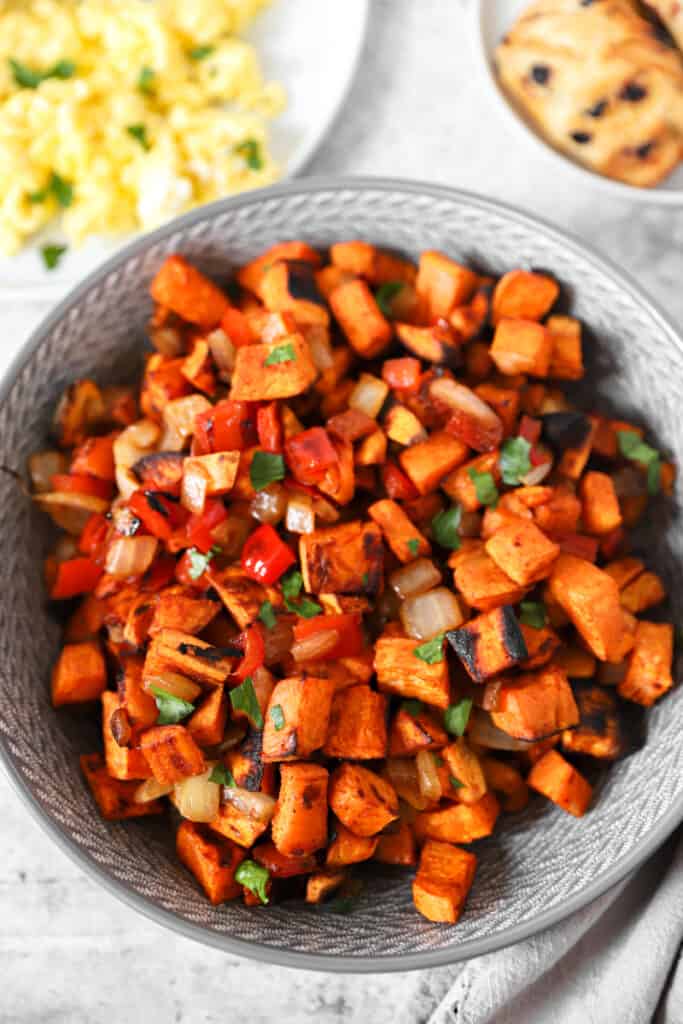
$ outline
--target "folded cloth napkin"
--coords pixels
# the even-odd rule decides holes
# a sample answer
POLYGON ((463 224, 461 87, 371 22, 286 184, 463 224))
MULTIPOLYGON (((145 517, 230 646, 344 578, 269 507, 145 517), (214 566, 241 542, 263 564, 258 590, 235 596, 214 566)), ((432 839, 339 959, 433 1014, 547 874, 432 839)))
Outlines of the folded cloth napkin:
POLYGON ((538 936, 498 952, 418 976, 412 1000, 406 1008, 405 1024, 421 1021, 430 1024, 650 1024, 683 1024, 683 830, 679 830, 646 864, 586 908, 538 936))

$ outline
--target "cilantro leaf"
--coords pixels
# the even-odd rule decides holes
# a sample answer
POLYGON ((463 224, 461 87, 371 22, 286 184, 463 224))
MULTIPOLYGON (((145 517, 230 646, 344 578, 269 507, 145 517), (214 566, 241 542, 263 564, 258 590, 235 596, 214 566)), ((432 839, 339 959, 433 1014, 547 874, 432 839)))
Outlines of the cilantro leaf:
POLYGON ((407 546, 409 550, 413 557, 417 556, 420 547, 420 543, 419 539, 415 538, 410 538, 407 542, 407 546))
POLYGON ((157 721, 158 725, 169 725, 176 724, 189 715, 195 710, 195 705, 171 694, 159 687, 151 685, 150 690, 155 699, 159 713, 157 721))
POLYGON ((377 290, 375 294, 375 299, 379 308, 383 315, 387 316, 391 316, 391 311, 390 304, 392 300, 404 287, 404 283, 400 281, 390 281, 382 284, 377 290))
POLYGON ((29 201, 34 204, 44 202, 51 196, 64 208, 71 207, 73 200, 73 187, 69 182, 62 178, 55 172, 53 172, 48 183, 45 188, 37 192, 29 193, 27 197, 29 201))
POLYGON ((277 731, 281 731, 285 725, 285 718, 283 710, 280 704, 278 704, 269 709, 269 713, 275 729, 277 731))
POLYGON ((63 255, 67 250, 67 246, 47 244, 41 248, 41 255, 46 268, 51 271, 57 267, 63 255))
POLYGON ((270 484, 285 479, 285 465, 283 456, 258 450, 254 455, 250 467, 250 481, 255 490, 262 490, 270 484))
POLYGON ((266 600, 261 605, 258 613, 258 617, 268 629, 272 629, 276 625, 277 619, 272 602, 266 600))
POLYGON ((463 698, 450 706, 444 713, 444 726, 448 732, 457 736, 463 736, 469 719, 473 704, 472 698, 463 698))
POLYGON ((190 548, 187 552, 190 562, 189 576, 193 579, 199 579, 207 569, 213 558, 217 554, 221 551, 220 547, 214 545, 206 554, 194 547, 190 548))
POLYGON ((298 597, 303 586, 303 578, 300 570, 293 570, 281 579, 281 586, 284 597, 288 599, 293 599, 298 597))
POLYGON ((639 435, 633 431, 617 431, 617 439, 620 453, 626 458, 644 465, 648 465, 660 457, 658 451, 645 443, 639 435))
POLYGON ((222 785, 230 787, 236 787, 237 784, 231 771, 222 763, 218 763, 214 767, 209 777, 209 781, 222 785))
POLYGON ((199 61, 204 59, 209 56, 215 51, 215 47, 211 45, 199 45, 187 51, 187 55, 190 60, 199 61))
POLYGON ((246 859, 240 864, 235 873, 235 880, 244 887, 258 896, 262 904, 268 904, 269 900, 267 894, 267 884, 270 878, 269 871, 264 867, 258 864, 254 860, 246 859))
POLYGON ((247 139, 234 147, 234 152, 239 155, 244 157, 248 167, 253 170, 261 170, 263 166, 263 162, 260 145, 258 141, 254 139, 247 139))
POLYGON ((295 361, 296 357, 294 346, 290 343, 286 343, 273 348, 264 362, 264 367, 275 365, 291 361, 295 361))
POLYGON ((465 788, 464 783, 454 776, 450 774, 449 779, 450 783, 453 788, 457 789, 461 788, 465 788))
POLYGON ((432 537, 440 545, 451 550, 459 550, 461 539, 458 532, 462 515, 462 508, 458 504, 439 513, 432 521, 432 537))
POLYGON ((16 85, 22 88, 37 89, 40 84, 50 78, 67 79, 71 78, 75 72, 76 66, 74 62, 66 60, 62 60, 54 64, 51 68, 41 71, 33 69, 10 57, 8 61, 16 85))
POLYGON ((444 658, 444 652, 443 645, 445 634, 442 632, 413 650, 413 654, 421 660, 430 665, 442 662, 444 658))
POLYGON ((496 507, 499 496, 493 475, 489 472, 480 472, 473 467, 468 470, 468 475, 472 481, 475 487, 476 496, 479 503, 485 506, 496 507))
POLYGON ((126 126, 126 132, 140 144, 145 151, 150 150, 150 144, 147 137, 146 125, 139 123, 126 126))
POLYGON ((242 684, 230 691, 230 698, 232 706, 235 711, 241 711, 245 713, 250 723, 255 729, 260 730, 263 728, 263 718, 254 688, 252 679, 249 675, 242 684))
POLYGON ((521 601, 520 608, 519 621, 524 624, 536 629, 542 629, 546 624, 547 619, 545 606, 542 602, 526 601, 521 601))
POLYGON ((647 486, 648 494, 652 496, 658 494, 661 488, 661 473, 662 465, 661 460, 657 459, 650 462, 647 468, 647 486))
POLYGON ((156 72, 150 66, 143 66, 139 74, 137 82, 137 87, 139 91, 146 95, 153 95, 155 91, 156 72))
POLYGON ((519 436, 507 440, 501 445, 499 463, 504 483, 508 485, 517 485, 521 482, 521 478, 527 474, 532 469, 530 459, 531 443, 524 438, 519 436))
POLYGON ((423 709, 423 703, 420 699, 411 698, 401 701, 400 709, 414 718, 418 717, 421 713, 423 709))
POLYGON ((285 604, 288 610, 298 615, 303 618, 312 618, 322 613, 322 607, 314 601, 308 598, 304 597, 298 601, 294 602, 285 597, 285 604))

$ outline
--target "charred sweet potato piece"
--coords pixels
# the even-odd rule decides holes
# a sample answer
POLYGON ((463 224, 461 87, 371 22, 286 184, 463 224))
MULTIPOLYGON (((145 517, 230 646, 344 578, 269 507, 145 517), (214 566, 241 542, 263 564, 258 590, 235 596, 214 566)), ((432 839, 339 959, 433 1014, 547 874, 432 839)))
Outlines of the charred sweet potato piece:
POLYGON ((323 871, 316 871, 307 878, 305 901, 310 904, 318 904, 322 903, 344 883, 346 879, 346 873, 342 870, 327 870, 323 871))
POLYGON ((94 381, 89 379, 75 381, 66 391, 59 402, 55 413, 53 425, 58 444, 63 448, 71 448, 83 442, 101 420, 105 412, 105 408, 102 393, 94 381))
POLYGON ((226 802, 221 804, 218 814, 209 824, 209 828, 245 849, 250 848, 268 828, 268 822, 253 814, 241 809, 233 803, 226 802))
POLYGON ((413 866, 417 860, 415 836, 411 825, 407 822, 401 820, 396 831, 385 832, 379 836, 373 859, 383 863, 395 866, 413 866))
POLYGON ((562 746, 568 751, 579 754, 585 754, 603 760, 613 760, 623 754, 623 748, 617 702, 612 693, 600 687, 588 684, 584 686, 575 686, 574 693, 579 710, 580 720, 578 726, 562 733, 562 746))
POLYGON ((119 820, 161 813, 164 809, 161 801, 155 800, 143 803, 135 803, 135 794, 140 784, 139 781, 125 781, 114 779, 109 775, 103 756, 99 753, 80 756, 80 766, 103 818, 107 820, 119 820))
POLYGON ((328 847, 325 862, 328 867, 341 867, 370 859, 374 854, 379 840, 378 836, 362 836, 356 835, 339 822, 335 822, 333 826, 333 837, 328 847))
POLYGON ((415 526, 398 503, 390 499, 386 499, 373 503, 368 509, 368 514, 379 526, 388 544, 394 553, 401 562, 409 562, 418 557, 427 556, 431 553, 431 546, 428 541, 415 526))
POLYGON ((626 674, 616 689, 620 696, 644 706, 650 706, 673 686, 671 668, 673 653, 673 626, 668 623, 657 623, 645 621, 639 621, 636 626, 633 650, 630 655, 626 674))
POLYGON ((106 665, 98 642, 94 640, 81 643, 68 644, 63 647, 52 673, 51 690, 53 706, 57 707, 68 704, 85 702, 98 699, 106 687, 107 680, 106 665))
POLYGON ((276 795, 276 768, 274 764, 265 764, 262 754, 263 736, 262 731, 251 729, 239 747, 232 748, 225 756, 226 763, 232 774, 238 787, 256 792, 260 791, 272 796, 276 795))
POLYGON ((381 691, 401 697, 416 698, 434 706, 446 709, 449 703, 449 679, 448 666, 445 656, 441 661, 429 664, 414 654, 419 642, 410 638, 383 635, 375 643, 375 668, 378 686, 381 691))
POLYGON ((309 347, 301 334, 295 333, 273 344, 251 344, 237 349, 230 394, 231 399, 239 401, 269 401, 288 398, 302 393, 316 380, 317 372, 312 360, 309 347), (277 348, 288 358, 276 362, 279 357, 273 355, 277 348))
POLYGON ((432 711, 422 707, 419 701, 416 707, 405 701, 398 709, 391 723, 388 752, 390 757, 410 757, 425 749, 438 749, 446 745, 449 737, 432 711))
POLYGON ((562 554, 555 563, 549 582, 549 594, 565 611, 592 652, 602 661, 620 661, 624 643, 625 624, 620 603, 618 587, 613 578, 587 561, 572 555, 562 554))
POLYGON ((268 249, 257 258, 246 264, 237 271, 237 281, 244 288, 258 295, 264 270, 277 261, 290 260, 308 263, 315 268, 319 267, 322 261, 319 253, 304 241, 293 240, 275 244, 268 249))
POLYGON ((584 375, 584 370, 582 350, 581 325, 579 321, 571 317, 557 315, 548 318, 545 325, 550 332, 553 345, 549 372, 549 376, 555 378, 563 380, 580 380, 584 375))
POLYGON ((345 688, 336 693, 333 698, 323 752, 328 757, 362 760, 386 757, 387 750, 387 732, 386 728, 387 698, 365 685, 358 685, 345 688))
POLYGON ((582 442, 576 446, 567 448, 563 453, 557 468, 559 474, 567 477, 571 480, 578 480, 584 471, 592 450, 596 427, 595 422, 591 421, 590 429, 582 442))
POLYGON ((171 784, 191 776, 200 774, 206 770, 203 754, 186 728, 180 725, 155 726, 147 731, 141 737, 140 746, 155 779, 162 784, 171 784))
POLYGON ((535 763, 528 777, 529 786, 548 798, 564 810, 577 817, 584 816, 592 798, 592 788, 585 778, 555 750, 550 750, 535 763))
POLYGON ((477 473, 490 473, 496 484, 500 483, 501 475, 499 464, 499 451, 494 451, 482 455, 458 467, 441 481, 441 487, 452 500, 462 505, 466 511, 476 511, 481 507, 473 477, 477 473))
POLYGON ((333 290, 329 298, 330 306, 352 348, 361 356, 367 359, 373 358, 378 355, 388 346, 392 336, 391 326, 384 316, 367 284, 363 280, 357 279, 341 285, 333 290))
POLYGON ((416 289, 422 303, 426 320, 431 323, 440 318, 446 318, 455 307, 463 305, 471 298, 477 286, 479 278, 473 271, 436 251, 424 251, 420 257, 416 282, 416 289))
POLYGON ((289 878, 308 873, 316 867, 316 859, 310 855, 285 854, 277 848, 273 842, 267 841, 255 847, 253 851, 254 860, 266 868, 274 878, 289 878))
POLYGON ((471 805, 455 804, 432 811, 422 811, 416 815, 414 823, 415 834, 418 841, 426 839, 442 840, 448 843, 470 843, 478 839, 486 837, 492 833, 501 808, 493 793, 488 792, 476 803, 471 805))
POLYGON ((334 684, 329 680, 305 675, 281 680, 277 682, 270 698, 266 715, 263 736, 263 760, 267 762, 299 759, 307 757, 322 746, 326 737, 334 688, 334 684))
POLYGON ((158 596, 149 630, 152 635, 164 629, 181 630, 189 634, 197 634, 208 625, 219 612, 221 607, 218 601, 199 596, 188 588, 174 585, 161 591, 158 596))
POLYGON ((329 803, 337 818, 351 831, 361 837, 373 836, 398 816, 398 799, 394 788, 384 779, 364 767, 344 761, 331 775, 329 789, 329 803))
POLYGON ((235 873, 239 865, 246 856, 246 852, 228 839, 219 839, 211 835, 206 828, 184 819, 180 825, 176 834, 176 850, 179 860, 192 872, 213 905, 218 905, 228 900, 237 898, 241 892, 241 885, 235 881, 235 873))
POLYGON ((528 320, 502 319, 498 321, 490 351, 491 357, 500 372, 506 375, 527 374, 538 377, 548 376, 553 346, 552 339, 548 330, 538 323, 528 320))
POLYGON ((327 837, 327 811, 328 771, 320 765, 308 763, 282 765, 279 796, 272 822, 272 839, 279 852, 286 855, 299 857, 312 853, 326 845, 327 837))
POLYGON ((373 594, 378 591, 382 579, 384 551, 381 531, 376 524, 355 520, 342 525, 316 530, 310 534, 302 534, 299 543, 299 551, 304 587, 310 593, 332 592, 338 594, 361 593, 373 594))
POLYGON ((549 661, 560 644, 560 639, 556 632, 548 625, 538 628, 520 622, 520 627, 527 650, 527 658, 521 663, 521 667, 528 669, 537 668, 549 661))
POLYGON ((520 518, 504 525, 485 543, 486 551, 502 571, 519 585, 527 586, 548 576, 554 563, 560 552, 559 546, 548 539, 534 523, 525 519, 520 518))
POLYGON ((492 305, 492 323, 497 324, 502 318, 521 318, 534 321, 540 320, 553 306, 559 294, 559 285, 549 276, 522 270, 511 270, 498 281, 494 291, 492 305))
POLYGON ((405 348, 419 358, 431 364, 458 367, 462 361, 462 349, 449 325, 442 320, 429 326, 422 326, 406 323, 399 323, 395 325, 398 338, 405 348))
POLYGON ((305 260, 277 260, 264 268, 258 287, 258 293, 267 309, 273 312, 291 313, 299 325, 318 324, 325 326, 329 325, 329 314, 324 301, 318 290, 315 278, 314 268, 311 263, 305 260))
POLYGON ((187 722, 188 731, 198 745, 202 747, 208 747, 218 745, 223 738, 227 719, 227 701, 222 687, 216 687, 203 701, 187 722))
POLYGON ((282 595, 278 589, 255 581, 248 577, 239 565, 232 565, 220 570, 210 565, 206 574, 211 585, 218 593, 225 607, 242 631, 257 620, 259 611, 264 601, 269 601, 276 609, 282 606, 282 595))
POLYGON ((518 603, 524 595, 525 588, 515 583, 494 561, 485 551, 475 551, 468 557, 459 562, 454 571, 454 578, 456 587, 464 597, 468 604, 482 611, 489 611, 502 605, 510 605, 518 603))
POLYGON ((156 302, 178 314, 182 319, 205 328, 211 328, 218 325, 229 306, 228 300, 214 284, 180 255, 175 254, 166 258, 152 282, 150 292, 156 302))
POLYGON ((622 518, 618 500, 611 477, 601 472, 589 471, 582 477, 579 489, 583 507, 583 523, 585 531, 591 534, 604 535, 621 526, 622 518))
POLYGON ((458 629, 449 631, 446 636, 471 678, 479 684, 487 679, 511 668, 527 657, 527 650, 523 634, 512 607, 508 606, 501 606, 474 618, 458 629))
POLYGON ((533 741, 541 739, 578 724, 579 712, 566 676, 557 666, 549 665, 536 672, 526 673, 504 681, 499 690, 495 709, 491 713, 493 724, 503 731, 518 739, 533 741))
POLYGON ((418 871, 412 886, 413 901, 417 910, 428 920, 441 923, 455 924, 460 916, 473 882, 477 863, 475 855, 444 842, 428 840, 422 850, 418 871))
POLYGON ((141 658, 127 657, 122 664, 122 671, 117 680, 117 688, 120 706, 124 709, 131 725, 144 728, 155 724, 158 717, 158 710, 154 697, 145 690, 142 683, 143 663, 141 658))
POLYGON ((112 719, 116 712, 121 713, 118 695, 111 691, 104 691, 101 696, 102 704, 102 727, 106 766, 109 774, 112 778, 121 780, 150 778, 152 773, 144 755, 141 750, 132 746, 119 746, 112 730, 114 726, 112 719))
POLYGON ((468 450, 466 444, 444 431, 435 431, 426 441, 418 443, 402 451, 399 456, 401 466, 419 493, 424 495, 436 489, 444 477, 465 460, 468 450))
POLYGON ((479 452, 488 452, 497 448, 503 437, 503 422, 494 409, 477 393, 464 385, 445 377, 437 378, 429 384, 429 395, 437 410, 447 415, 446 431, 467 446, 479 452))
POLYGON ((633 614, 638 614, 664 601, 667 595, 660 577, 655 573, 647 571, 643 573, 630 583, 622 588, 620 600, 623 608, 633 614))
POLYGON ((209 686, 219 686, 224 683, 232 668, 235 651, 231 648, 228 653, 223 649, 215 647, 197 637, 179 630, 163 628, 153 636, 146 657, 143 672, 143 679, 167 671, 175 672, 201 684, 209 686))

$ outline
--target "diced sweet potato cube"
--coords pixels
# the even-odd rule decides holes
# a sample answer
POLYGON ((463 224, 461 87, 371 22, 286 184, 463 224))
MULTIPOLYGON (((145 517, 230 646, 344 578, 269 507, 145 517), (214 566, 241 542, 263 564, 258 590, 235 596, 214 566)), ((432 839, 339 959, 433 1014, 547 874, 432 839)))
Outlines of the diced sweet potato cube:
POLYGON ((193 635, 179 630, 164 628, 154 635, 147 652, 143 672, 143 679, 168 671, 175 672, 199 683, 209 686, 221 686, 229 674, 235 659, 231 656, 225 656, 221 650, 193 635))
POLYGON ((151 635, 163 629, 181 630, 190 634, 200 633, 220 611, 220 603, 205 597, 201 597, 189 589, 182 586, 170 586, 161 591, 153 611, 153 617, 149 630, 151 635))
POLYGON ((577 727, 562 733, 562 745, 565 749, 578 754, 585 754, 602 760, 614 760, 623 752, 621 732, 616 699, 612 693, 605 689, 590 684, 583 686, 577 686, 574 691, 580 715, 580 721, 577 727))
POLYGON ((218 745, 223 738, 227 719, 227 703, 223 687, 216 687, 203 701, 187 722, 188 731, 199 746, 206 747, 218 745))
POLYGON ((480 452, 488 452, 498 448, 504 433, 503 422, 494 409, 477 393, 464 385, 446 377, 436 377, 429 385, 428 392, 437 412, 448 415, 445 430, 468 447, 480 452))
POLYGON ((420 257, 416 285, 417 292, 423 304, 425 318, 429 323, 441 318, 447 318, 454 307, 463 305, 470 299, 478 284, 479 277, 467 267, 454 261, 437 251, 423 251, 420 257))
POLYGON ((328 867, 340 867, 364 861, 370 859, 374 854, 379 840, 377 836, 360 836, 356 835, 339 822, 335 822, 333 829, 334 836, 328 847, 325 862, 328 867))
POLYGON ((521 623, 520 628, 522 632, 527 650, 527 658, 521 663, 521 667, 528 669, 537 668, 549 661, 560 644, 560 638, 550 626, 544 626, 540 628, 521 623))
POLYGON ((301 394, 315 381, 317 374, 308 345, 301 334, 295 333, 273 344, 255 344, 243 346, 237 349, 231 385, 230 398, 239 401, 269 401, 286 398, 301 394), (282 362, 272 359, 266 364, 276 348, 287 349, 291 357, 282 362))
POLYGON ((186 728, 180 725, 156 726, 146 731, 141 738, 140 746, 155 778, 160 784, 171 784, 188 777, 200 774, 206 770, 203 754, 186 728))
POLYGON ((520 408, 520 392, 514 389, 499 387, 484 383, 475 388, 476 395, 492 408, 499 418, 503 425, 503 437, 509 437, 514 433, 520 408))
POLYGON ((466 444, 444 431, 434 431, 426 441, 418 443, 402 451, 398 457, 404 471, 408 476, 420 494, 426 494, 436 489, 444 477, 465 460, 468 450, 466 444))
POLYGON ((377 846, 373 858, 379 862, 396 866, 413 866, 417 860, 415 836, 411 825, 406 822, 400 822, 396 831, 388 831, 379 836, 377 846))
POLYGON ((554 563, 560 552, 559 546, 548 539, 534 523, 528 520, 520 518, 504 525, 485 543, 486 551, 502 571, 519 585, 527 586, 548 576, 554 563))
POLYGON ((564 671, 569 679, 591 679, 595 675, 596 667, 596 659, 591 653, 578 646, 562 646, 556 653, 553 660, 556 665, 564 671))
POLYGON ((289 878, 308 873, 316 868, 317 863, 315 857, 309 854, 304 855, 286 854, 279 850, 273 842, 267 841, 255 847, 253 851, 253 857, 255 861, 265 867, 274 878, 289 878))
POLYGON ((568 448, 564 451, 557 467, 558 473, 569 478, 571 480, 578 480, 584 471, 592 450, 596 427, 595 422, 591 420, 591 427, 589 432, 581 444, 573 448, 568 448))
POLYGON ((143 662, 141 658, 129 657, 123 661, 122 668, 123 670, 117 681, 117 687, 120 705, 125 711, 131 725, 143 727, 148 727, 156 723, 158 716, 158 709, 154 697, 145 690, 142 683, 143 662))
POLYGON ((355 453, 355 463, 359 466, 365 466, 382 465, 386 460, 388 440, 386 435, 383 430, 377 429, 371 434, 364 438, 356 448, 355 453))
POLYGON ((480 757, 481 764, 488 787, 503 796, 502 803, 503 810, 509 812, 521 810, 528 802, 529 797, 527 784, 518 769, 513 765, 490 756, 480 757))
POLYGON ((328 770, 319 765, 310 763, 285 764, 280 768, 281 777, 279 797, 272 823, 272 839, 280 854, 300 857, 322 848, 327 844, 328 770))
POLYGON ((183 819, 178 829, 176 836, 176 851, 179 859, 194 875, 212 904, 218 905, 228 900, 237 898, 241 892, 241 885, 235 881, 235 873, 239 865, 246 856, 246 852, 228 839, 212 838, 205 827, 183 819))
POLYGON ((491 357, 500 372, 506 375, 527 374, 545 378, 548 374, 553 345, 549 331, 540 324, 527 320, 502 319, 498 323, 490 351, 491 357))
POLYGON ((240 746, 232 748, 225 756, 226 763, 232 774, 238 787, 252 791, 260 791, 272 796, 276 795, 276 768, 274 764, 266 764, 263 760, 262 754, 263 732, 251 729, 240 746))
POLYGON ((611 477, 601 472, 589 471, 582 478, 579 489, 583 505, 583 522, 585 531, 591 534, 603 535, 621 526, 622 518, 618 500, 611 477))
POLYGON ((496 707, 491 713, 492 722, 503 731, 516 738, 524 740, 538 740, 578 724, 579 712, 565 673, 555 665, 548 665, 536 672, 526 673, 504 681, 499 689, 496 707))
POLYGON ((240 809, 231 803, 226 802, 220 805, 218 815, 208 824, 211 829, 245 849, 249 849, 268 828, 268 822, 254 815, 240 809))
POLYGON ((545 275, 518 269, 507 273, 498 282, 494 291, 492 303, 492 321, 495 325, 503 318, 520 318, 536 321, 540 320, 553 306, 559 294, 559 286, 553 279, 545 275))
POLYGON ((644 571, 644 564, 640 559, 632 557, 624 557, 605 566, 604 571, 614 579, 620 591, 623 589, 644 571))
POLYGON ((323 748, 323 753, 328 757, 352 759, 356 760, 384 758, 387 752, 387 735, 386 724, 387 698, 365 685, 346 687, 335 694, 332 702, 326 739, 323 748))
POLYGON ((405 406, 396 403, 389 410, 383 418, 383 425, 389 440, 401 445, 408 446, 427 439, 427 433, 423 425, 414 413, 405 406))
POLYGON ((624 644, 625 624, 620 603, 618 587, 613 578, 587 561, 572 555, 562 554, 556 561, 550 578, 549 589, 550 596, 563 608, 590 649, 601 661, 620 661, 624 644))
MULTIPOLYGON (((241 455, 241 451, 221 451, 214 453, 189 457, 185 459, 183 480, 181 492, 181 502, 188 507, 192 509, 192 501, 197 497, 193 490, 188 493, 186 481, 190 478, 199 476, 202 480, 202 490, 205 498, 227 494, 232 490, 237 478, 241 455)), ((193 480, 193 484, 196 489, 196 484, 193 480)))
POLYGON ((528 777, 529 786, 545 796, 567 812, 577 817, 581 817, 586 813, 592 797, 592 787, 580 773, 555 750, 551 750, 535 763, 528 777))
POLYGON ((493 793, 487 792, 477 803, 470 805, 458 803, 433 811, 422 811, 416 815, 414 823, 415 836, 418 840, 429 839, 443 840, 448 843, 470 843, 478 839, 486 837, 492 833, 501 808, 493 793))
POLYGON ((640 621, 636 625, 634 645, 629 658, 626 674, 616 689, 620 696, 644 706, 651 706, 660 697, 670 689, 673 684, 671 672, 674 632, 672 624, 640 621))
POLYGON ((373 772, 359 765, 344 761, 331 775, 329 789, 329 803, 337 818, 351 831, 360 836, 373 836, 398 816, 398 798, 391 784, 373 772))
POLYGON ((382 313, 373 295, 365 281, 355 279, 334 289, 329 298, 330 306, 352 348, 361 356, 368 359, 376 357, 388 346, 392 336, 391 326, 382 313))
POLYGON ((258 288, 258 293, 267 309, 273 312, 292 314, 298 325, 321 325, 325 327, 329 324, 329 314, 324 301, 317 289, 314 268, 308 261, 290 260, 276 260, 264 268, 258 288))
POLYGON ((512 607, 501 606, 474 618, 458 629, 449 631, 446 637, 473 680, 480 683, 487 679, 511 668, 527 657, 527 649, 521 629, 512 607))
POLYGON ((518 585, 503 571, 485 551, 477 551, 458 563, 454 571, 455 586, 462 594, 469 605, 483 611, 489 611, 502 605, 517 604, 524 596, 525 588, 518 585))
POLYGON ((395 325, 397 335, 402 344, 412 353, 419 358, 429 363, 438 365, 442 364, 456 367, 460 365, 462 358, 462 352, 461 347, 453 331, 447 323, 440 321, 429 326, 419 326, 407 323, 399 323, 395 325))
POLYGON ((227 610, 242 631, 257 620, 259 611, 264 601, 269 601, 276 609, 282 605, 282 597, 279 589, 259 583, 249 578, 239 565, 231 565, 222 570, 215 569, 210 565, 206 574, 211 586, 216 590, 227 610))
POLYGON ((422 850, 418 872, 412 886, 413 898, 416 909, 427 919, 435 922, 455 924, 460 916, 475 875, 477 860, 475 855, 444 842, 428 840, 422 850))
POLYGON ((101 694, 102 708, 102 727, 106 766, 109 774, 112 778, 121 780, 150 778, 152 774, 148 764, 141 750, 131 746, 119 746, 112 731, 112 717, 115 712, 121 712, 118 694, 111 691, 106 691, 101 694))
POLYGON ((102 816, 107 820, 119 820, 161 813, 164 805, 158 800, 141 803, 135 803, 135 794, 140 784, 140 781, 126 781, 110 778, 103 756, 98 753, 80 756, 80 765, 102 816))
POLYGON ((334 689, 334 684, 329 680, 305 675, 281 680, 277 682, 270 698, 263 733, 263 758, 265 762, 292 760, 304 758, 323 746, 327 732, 334 689))
POLYGON ((182 319, 205 328, 211 328, 218 325, 230 304, 219 288, 180 255, 175 254, 166 258, 152 282, 150 289, 152 297, 158 304, 167 308, 179 315, 182 319))
POLYGON ((580 322, 571 317, 557 315, 548 318, 545 325, 550 332, 553 345, 549 376, 562 380, 580 380, 584 375, 584 371, 582 351, 581 326, 580 322))
POLYGON ((81 601, 77 609, 70 617, 67 623, 64 634, 64 640, 65 644, 78 643, 95 639, 104 622, 106 611, 106 602, 98 598, 93 594, 88 594, 81 601))
POLYGON ((560 536, 577 532, 582 509, 581 503, 575 494, 560 492, 557 489, 549 501, 534 509, 534 517, 537 525, 547 534, 560 536))
POLYGON ((305 242, 294 240, 275 244, 257 258, 246 264, 238 270, 236 277, 239 285, 258 295, 264 270, 275 262, 289 260, 301 262, 307 262, 314 267, 319 267, 321 263, 320 254, 305 242))
POLYGON ((471 748, 465 736, 459 738, 444 748, 441 755, 445 761, 447 766, 449 777, 455 779, 461 785, 455 789, 459 803, 470 805, 478 803, 487 791, 487 784, 479 757, 471 748))
POLYGON ((380 528, 387 542, 398 559, 404 563, 412 561, 416 558, 431 555, 431 546, 429 542, 420 532, 406 514, 402 507, 396 502, 390 499, 385 499, 374 503, 368 508, 368 513, 380 528))
POLYGON ((377 524, 355 520, 341 525, 317 530, 309 534, 302 534, 299 543, 300 560, 305 590, 315 594, 330 592, 338 594, 359 593, 373 594, 377 592, 382 581, 384 551, 381 532, 377 524))
POLYGON ((327 870, 314 872, 307 878, 305 901, 310 904, 318 904, 322 903, 346 881, 346 873, 342 870, 327 870))
POLYGON ((63 647, 53 671, 51 689, 53 706, 57 707, 67 704, 85 702, 98 699, 106 687, 107 680, 106 665, 98 642, 94 640, 75 644, 68 644, 63 647))
POLYGON ((375 668, 379 690, 390 694, 403 697, 416 698, 434 706, 446 709, 449 703, 449 680, 448 665, 445 657, 440 661, 430 664, 421 659, 414 653, 419 644, 415 639, 392 636, 381 636, 375 643, 375 668))
POLYGON ((654 573, 648 571, 643 573, 623 588, 621 592, 621 601, 622 607, 633 614, 638 614, 664 601, 667 595, 660 577, 654 573))
POLYGON ((391 724, 389 742, 389 757, 407 757, 412 756, 425 749, 438 749, 446 745, 449 736, 439 723, 434 713, 427 709, 420 709, 418 704, 418 708, 413 708, 409 706, 399 706, 391 724))
POLYGON ((373 284, 381 284, 388 281, 401 281, 412 284, 416 276, 416 269, 412 264, 363 241, 354 240, 332 244, 330 248, 330 258, 334 266, 364 277, 373 284))
POLYGON ((499 451, 486 453, 460 466, 441 481, 441 487, 452 500, 462 505, 466 511, 477 511, 481 506, 477 493, 476 486, 472 477, 476 473, 490 473, 496 484, 500 484, 501 476, 499 465, 499 451))

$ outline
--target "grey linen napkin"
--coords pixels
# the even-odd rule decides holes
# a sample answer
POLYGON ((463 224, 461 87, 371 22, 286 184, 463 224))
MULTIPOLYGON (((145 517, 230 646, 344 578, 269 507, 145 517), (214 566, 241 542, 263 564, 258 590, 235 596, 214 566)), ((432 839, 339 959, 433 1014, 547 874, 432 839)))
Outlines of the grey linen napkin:
POLYGON ((418 975, 413 997, 400 1024, 550 1024, 683 1024, 683 962, 680 955, 683 938, 683 833, 680 829, 643 867, 581 911, 538 936, 498 952, 457 965, 418 975))

